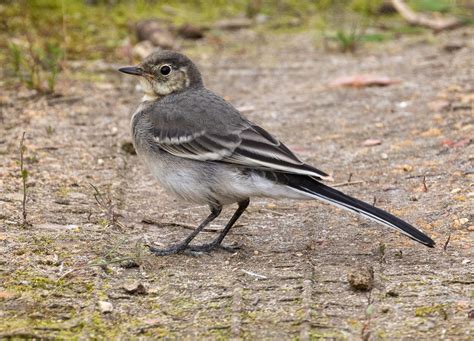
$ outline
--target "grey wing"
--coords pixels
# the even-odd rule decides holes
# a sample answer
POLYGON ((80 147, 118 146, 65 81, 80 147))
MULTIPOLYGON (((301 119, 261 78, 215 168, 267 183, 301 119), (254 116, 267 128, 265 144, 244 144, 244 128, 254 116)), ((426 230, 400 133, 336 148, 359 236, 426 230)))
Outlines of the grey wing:
POLYGON ((212 132, 197 129, 193 132, 176 129, 169 129, 163 126, 159 129, 154 128, 154 141, 162 149, 173 155, 185 158, 203 161, 215 161, 262 169, 308 175, 323 180, 333 180, 329 175, 303 162, 282 143, 260 127, 244 121, 246 124, 228 131, 212 132))
POLYGON ((259 126, 253 124, 241 116, 235 108, 220 97, 205 89, 179 96, 167 104, 160 102, 159 106, 150 108, 149 113, 153 142, 161 149, 175 156, 202 161, 220 162, 254 168, 308 175, 321 180, 333 180, 329 175, 303 162, 283 144, 259 126))

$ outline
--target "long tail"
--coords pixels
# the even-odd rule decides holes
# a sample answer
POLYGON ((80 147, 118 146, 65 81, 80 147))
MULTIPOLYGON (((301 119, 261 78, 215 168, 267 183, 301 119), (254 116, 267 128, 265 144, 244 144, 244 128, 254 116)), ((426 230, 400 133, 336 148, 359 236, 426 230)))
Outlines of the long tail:
POLYGON ((429 247, 434 247, 435 243, 432 239, 417 229, 406 222, 389 213, 360 200, 351 197, 333 188, 327 186, 308 176, 295 175, 289 174, 277 174, 273 173, 270 177, 268 173, 267 176, 281 182, 294 189, 308 194, 312 197, 360 214, 370 219, 399 231, 414 240, 429 247))

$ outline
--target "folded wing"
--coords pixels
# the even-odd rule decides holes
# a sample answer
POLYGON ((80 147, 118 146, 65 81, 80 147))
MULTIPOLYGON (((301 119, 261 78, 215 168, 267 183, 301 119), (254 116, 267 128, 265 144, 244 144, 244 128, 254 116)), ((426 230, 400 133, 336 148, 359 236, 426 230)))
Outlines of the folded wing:
POLYGON ((202 161, 215 161, 234 164, 248 167, 308 175, 320 180, 332 180, 329 175, 303 162, 282 143, 272 136, 261 127, 249 123, 231 131, 221 132, 209 132, 202 130, 194 133, 176 129, 167 129, 163 127, 154 130, 154 140, 160 148, 175 156, 202 161))

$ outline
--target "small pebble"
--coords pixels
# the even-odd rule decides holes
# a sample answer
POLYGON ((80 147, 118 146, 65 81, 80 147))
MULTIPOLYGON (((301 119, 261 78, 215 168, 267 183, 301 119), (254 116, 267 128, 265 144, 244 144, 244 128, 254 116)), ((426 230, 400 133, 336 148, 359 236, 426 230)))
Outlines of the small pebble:
POLYGON ((352 289, 360 291, 369 291, 373 288, 374 276, 374 271, 372 266, 367 266, 361 267, 355 269, 348 274, 348 281, 352 289))
POLYGON ((107 301, 98 301, 98 305, 101 312, 104 313, 111 313, 113 311, 113 307, 112 303, 111 303, 107 301))
POLYGON ((148 291, 145 285, 141 283, 137 282, 133 282, 129 283, 125 283, 127 284, 123 285, 123 289, 129 294, 145 295, 148 294, 148 291))

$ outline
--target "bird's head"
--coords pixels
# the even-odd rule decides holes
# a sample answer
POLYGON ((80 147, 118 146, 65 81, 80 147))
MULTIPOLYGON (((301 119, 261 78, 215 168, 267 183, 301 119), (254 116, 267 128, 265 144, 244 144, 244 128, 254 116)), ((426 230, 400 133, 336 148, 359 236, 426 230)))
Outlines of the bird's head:
POLYGON ((145 58, 143 62, 136 66, 120 68, 118 71, 129 74, 139 76, 145 93, 145 98, 148 100, 158 99, 173 93, 179 92, 189 88, 202 86, 202 81, 200 73, 198 69, 192 61, 184 55, 176 52, 168 51, 159 51, 151 54, 145 58))

